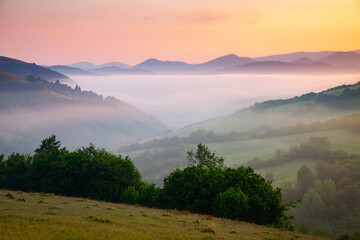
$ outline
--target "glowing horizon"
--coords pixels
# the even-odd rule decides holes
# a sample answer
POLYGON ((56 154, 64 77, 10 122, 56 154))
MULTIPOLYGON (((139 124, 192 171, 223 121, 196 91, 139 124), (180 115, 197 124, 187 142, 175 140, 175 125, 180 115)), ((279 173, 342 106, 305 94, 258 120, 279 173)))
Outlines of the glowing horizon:
POLYGON ((154 1, 144 0, 123 1, 113 0, 79 0, 73 1, 37 0, 28 1, 14 0, 0 0, 0 55, 16 58, 26 61, 52 65, 59 64, 69 64, 80 61, 88 61, 97 64, 113 61, 118 61, 133 65, 152 57, 164 60, 174 60, 195 63, 203 62, 224 55, 232 53, 240 56, 255 57, 301 51, 348 51, 360 49, 360 0, 276 0, 272 1, 264 0, 239 1, 235 0, 213 1, 198 0, 194 1, 184 0, 180 2, 161 0, 154 1))

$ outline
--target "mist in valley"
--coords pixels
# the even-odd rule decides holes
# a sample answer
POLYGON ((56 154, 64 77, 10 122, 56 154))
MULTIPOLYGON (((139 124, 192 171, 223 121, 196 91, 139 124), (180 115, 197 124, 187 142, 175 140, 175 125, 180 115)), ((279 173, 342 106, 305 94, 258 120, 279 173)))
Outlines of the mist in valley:
POLYGON ((339 85, 356 83, 360 79, 358 75, 330 76, 288 75, 118 75, 114 76, 91 76, 73 77, 74 81, 86 90, 91 90, 106 96, 112 96, 138 107, 149 114, 153 115, 172 129, 177 129, 193 123, 225 115, 230 114, 244 107, 250 106, 256 102, 260 102, 271 99, 287 98, 310 92, 319 92, 339 85))

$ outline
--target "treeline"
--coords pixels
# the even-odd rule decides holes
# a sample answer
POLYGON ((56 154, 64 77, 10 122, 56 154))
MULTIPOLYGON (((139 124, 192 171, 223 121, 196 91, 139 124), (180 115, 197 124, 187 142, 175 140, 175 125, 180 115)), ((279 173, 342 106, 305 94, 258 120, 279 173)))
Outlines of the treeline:
POLYGON ((341 151, 333 151, 329 150, 329 141, 327 137, 310 137, 309 141, 298 146, 290 148, 288 151, 277 151, 276 156, 267 160, 254 159, 247 164, 254 168, 264 168, 276 166, 289 162, 304 158, 318 160, 314 171, 308 167, 304 166, 297 173, 297 179, 295 184, 291 183, 285 183, 282 187, 285 201, 295 201, 302 198, 302 202, 297 207, 288 211, 295 216, 295 225, 304 233, 308 233, 340 239, 359 239, 360 235, 360 220, 360 156, 341 151))
POLYGON ((196 144, 200 142, 204 143, 236 141, 283 136, 318 131, 322 131, 342 129, 350 129, 356 131, 360 131, 360 114, 352 114, 354 115, 345 116, 338 119, 333 119, 321 122, 316 122, 307 124, 299 123, 290 126, 277 128, 272 128, 268 126, 262 126, 243 132, 238 132, 234 131, 227 133, 215 133, 212 131, 205 131, 204 129, 200 129, 191 133, 189 137, 181 137, 175 136, 170 138, 152 139, 141 144, 137 143, 125 146, 120 148, 120 151, 127 152, 155 148, 160 148, 162 147, 171 148, 186 144, 196 144))
POLYGON ((35 155, 27 155, 16 153, 11 154, 7 159, 0 162, 0 188, 33 192, 45 192, 68 196, 86 197, 99 200, 118 202, 121 200, 121 193, 130 186, 134 186, 138 188, 141 184, 141 179, 140 174, 128 157, 124 157, 109 153, 103 149, 97 149, 92 145, 78 149, 72 152, 60 147, 60 143, 54 135, 49 138, 43 140, 41 146, 35 150, 35 155))
POLYGON ((275 156, 269 159, 265 160, 260 159, 256 157, 244 164, 254 169, 259 169, 277 166, 286 163, 294 161, 301 159, 308 159, 321 160, 325 162, 332 163, 340 159, 354 159, 359 157, 340 150, 336 151, 332 151, 329 149, 330 145, 329 141, 327 137, 310 137, 309 141, 298 146, 292 147, 287 151, 282 151, 278 150, 275 156))
POLYGON ((26 78, 27 82, 9 82, 1 83, 1 91, 16 90, 49 90, 61 94, 65 96, 71 97, 72 100, 76 100, 82 102, 100 103, 113 104, 118 104, 122 102, 113 97, 109 97, 103 98, 103 96, 91 91, 82 91, 80 87, 77 85, 73 88, 65 84, 60 83, 58 79, 54 83, 40 78, 36 78, 31 75, 26 78))
POLYGON ((339 234, 339 239, 360 239, 360 166, 360 157, 354 158, 338 158, 338 160, 332 163, 319 162, 316 166, 314 172, 307 167, 302 167, 297 173, 297 180, 296 184, 287 184, 283 186, 284 199, 289 200, 302 198, 302 202, 297 208, 290 211, 295 217, 295 223, 302 232, 315 234, 330 237, 334 234, 339 234))
POLYGON ((360 103, 357 101, 351 101, 354 99, 358 99, 360 96, 360 88, 355 86, 360 85, 360 81, 359 83, 352 85, 345 85, 319 93, 315 93, 313 92, 294 97, 295 98, 273 100, 265 101, 260 103, 256 103, 248 108, 243 109, 239 111, 249 110, 258 111, 281 106, 293 103, 300 102, 310 102, 312 101, 321 103, 325 103, 331 107, 352 108, 360 106, 360 103), (341 94, 337 95, 327 93, 330 91, 339 89, 344 88, 341 94))
POLYGON ((162 188, 142 182, 139 173, 129 158, 109 153, 103 149, 98 149, 93 146, 83 147, 71 152, 61 146, 54 135, 49 138, 43 140, 39 148, 35 150, 34 156, 15 153, 5 159, 4 155, 0 155, 0 188, 16 190, 52 193, 68 196, 74 196, 114 202, 120 202, 158 208, 174 209, 246 221, 264 225, 270 225, 280 228, 294 229, 285 213, 293 203, 283 203, 281 189, 273 188, 271 184, 250 168, 242 167, 234 170, 223 165, 224 159, 216 156, 205 145, 199 144, 196 152, 188 151, 189 166, 183 169, 177 169, 164 179, 164 184, 162 188))

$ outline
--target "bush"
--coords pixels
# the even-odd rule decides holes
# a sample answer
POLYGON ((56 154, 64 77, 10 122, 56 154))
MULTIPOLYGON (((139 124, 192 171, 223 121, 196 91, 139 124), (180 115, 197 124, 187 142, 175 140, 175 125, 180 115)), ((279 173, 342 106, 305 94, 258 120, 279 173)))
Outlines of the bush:
POLYGON ((128 188, 121 193, 120 201, 124 203, 132 204, 136 204, 138 200, 139 192, 136 190, 135 190, 134 186, 129 186, 128 188))
POLYGON ((217 195, 213 205, 213 209, 214 213, 216 216, 228 218, 241 220, 245 220, 247 216, 249 208, 248 199, 246 195, 242 192, 240 188, 233 188, 231 187, 226 191, 217 195))

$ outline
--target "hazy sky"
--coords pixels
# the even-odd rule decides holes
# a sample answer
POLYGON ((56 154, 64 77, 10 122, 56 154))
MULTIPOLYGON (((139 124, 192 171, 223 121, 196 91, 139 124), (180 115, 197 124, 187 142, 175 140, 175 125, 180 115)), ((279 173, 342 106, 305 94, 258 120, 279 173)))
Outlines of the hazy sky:
POLYGON ((170 60, 180 60, 196 63, 230 53, 252 57, 296 51, 343 50, 343 51, 360 49, 360 0, 183 0, 179 1, 175 0, 73 0, 69 1, 49 0, 0 0, 0 54, 40 64, 68 64, 83 60, 99 63, 110 61, 119 61, 130 64, 135 64, 151 57, 170 60))

